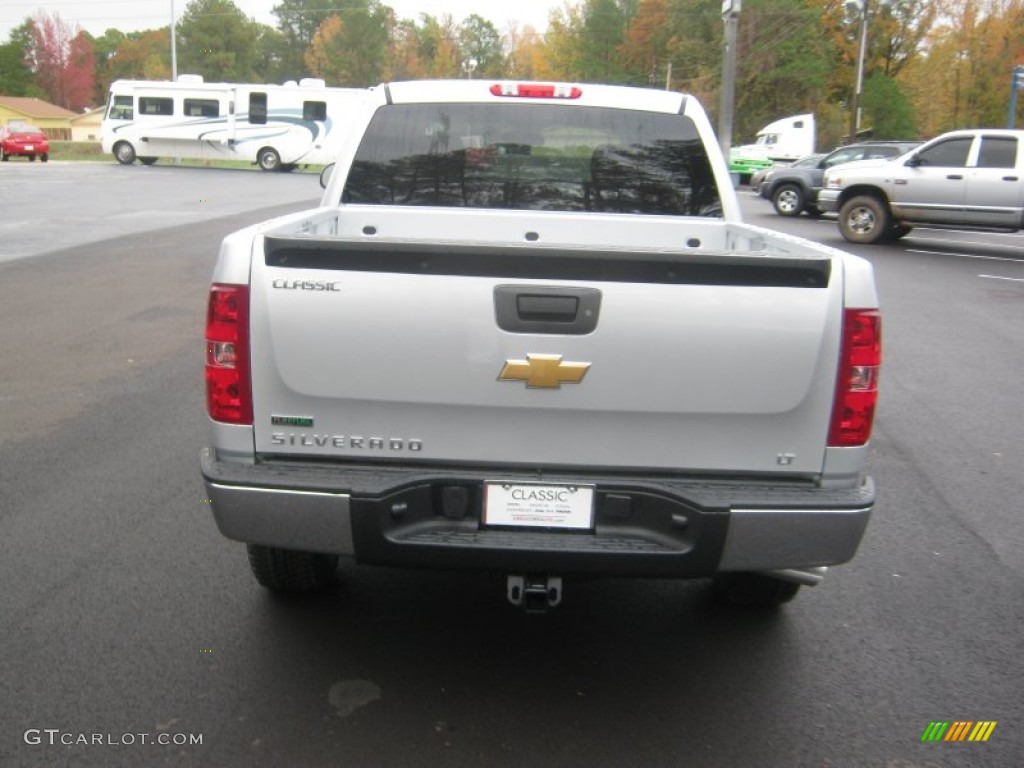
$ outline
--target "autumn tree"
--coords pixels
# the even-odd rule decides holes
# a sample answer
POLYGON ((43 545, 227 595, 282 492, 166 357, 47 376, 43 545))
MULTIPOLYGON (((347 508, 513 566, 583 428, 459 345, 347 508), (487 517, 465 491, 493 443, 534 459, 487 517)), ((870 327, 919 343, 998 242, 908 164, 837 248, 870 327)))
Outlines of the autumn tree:
POLYGON ((305 55, 305 63, 310 72, 329 81, 332 85, 355 86, 372 86, 381 81, 389 39, 389 28, 392 18, 392 11, 375 0, 350 4, 343 14, 335 14, 322 23, 305 55))
POLYGON ((177 51, 179 72, 199 74, 209 81, 248 82, 258 79, 256 60, 257 25, 245 16, 231 0, 191 0, 177 24, 177 51))
POLYGON ((642 0, 635 15, 625 31, 623 40, 619 47, 620 59, 624 67, 633 73, 648 73, 647 78, 651 85, 660 80, 660 71, 668 62, 668 44, 673 32, 670 16, 668 0, 642 0))
POLYGON ((632 79, 620 60, 620 50, 629 20, 636 11, 636 0, 584 0, 574 5, 568 2, 550 15, 549 26, 544 38, 542 59, 538 63, 538 73, 550 79, 616 83, 628 82, 632 79))
POLYGON ((28 57, 36 82, 51 102, 73 111, 79 111, 93 104, 95 93, 95 63, 90 40, 77 25, 73 27, 62 19, 57 13, 49 14, 41 12, 34 17, 32 27, 32 42, 28 57))
POLYGON ((408 80, 421 79, 426 76, 426 70, 420 51, 421 43, 419 30, 415 22, 411 20, 404 19, 396 24, 393 28, 390 36, 382 80, 408 80))
POLYGON ((579 48, 576 41, 582 33, 584 21, 582 7, 566 2, 563 7, 552 12, 549 18, 549 24, 533 62, 536 77, 546 80, 569 81, 577 79, 579 48))
MULTIPOLYGON (((934 24, 938 10, 934 0, 865 0, 850 4, 836 0, 811 0, 812 4, 821 10, 823 29, 832 49, 827 88, 830 103, 844 108, 847 128, 839 134, 845 139, 849 136, 850 109, 854 93, 859 52, 862 14, 867 12, 867 31, 861 101, 862 115, 861 126, 872 131, 876 137, 891 130, 885 126, 913 124, 878 111, 887 109, 883 98, 873 99, 867 84, 874 80, 874 89, 898 98, 899 102, 891 105, 893 113, 902 114, 908 104, 913 104, 910 89, 903 87, 904 73, 920 54, 923 44, 934 24)), ((903 132, 897 138, 907 138, 910 134, 903 132)))
POLYGON ((956 128, 1006 126, 1011 74, 1014 66, 1024 64, 1024 39, 1019 31, 1024 28, 1024 0, 942 0, 940 8, 942 23, 936 24, 921 56, 910 69, 907 79, 923 134, 929 136, 956 128))
POLYGON ((450 14, 445 14, 438 18, 423 13, 419 24, 420 55, 425 67, 427 77, 436 78, 457 78, 463 75, 461 57, 458 48, 458 33, 457 26, 450 14))
POLYGON ((529 80, 540 79, 537 73, 543 52, 543 44, 542 37, 533 26, 527 25, 521 27, 513 23, 509 28, 504 37, 507 51, 505 75, 510 79, 529 80))
POLYGON ((343 9, 350 5, 345 2, 318 0, 281 0, 271 11, 278 20, 277 29, 284 37, 286 44, 282 51, 283 59, 281 63, 282 69, 291 73, 289 77, 294 80, 306 74, 312 74, 305 62, 305 54, 313 42, 314 37, 321 26, 330 16, 338 14, 343 9))
POLYGON ((170 35, 169 26, 162 29, 129 33, 118 43, 113 53, 101 67, 102 77, 108 84, 118 79, 168 80, 171 75, 170 46, 170 35))

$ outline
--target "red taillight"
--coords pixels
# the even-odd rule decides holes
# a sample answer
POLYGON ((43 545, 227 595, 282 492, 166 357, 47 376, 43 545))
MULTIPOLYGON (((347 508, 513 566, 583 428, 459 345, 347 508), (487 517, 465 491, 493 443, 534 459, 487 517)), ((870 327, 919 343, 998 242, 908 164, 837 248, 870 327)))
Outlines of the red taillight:
POLYGON ((579 99, 582 95, 582 88, 565 84, 515 83, 496 83, 489 88, 493 96, 532 98, 567 99, 579 99))
POLYGON ((249 374, 249 294, 247 286, 216 284, 210 289, 206 329, 206 366, 205 371, 208 413, 213 420, 234 424, 249 425, 253 424, 251 390, 249 374))
POLYGON ((878 394, 878 379, 881 360, 881 317, 878 310, 846 309, 844 319, 841 358, 828 443, 830 447, 851 447, 865 445, 870 438, 878 394))

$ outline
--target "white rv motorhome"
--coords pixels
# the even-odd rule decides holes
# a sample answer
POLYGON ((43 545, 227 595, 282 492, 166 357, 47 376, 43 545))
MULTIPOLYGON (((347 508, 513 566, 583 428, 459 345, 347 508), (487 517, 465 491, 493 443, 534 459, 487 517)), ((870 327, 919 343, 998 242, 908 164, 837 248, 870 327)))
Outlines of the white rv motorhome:
POLYGON ((102 147, 124 165, 136 160, 149 165, 161 158, 240 160, 256 163, 265 171, 291 170, 300 165, 325 165, 334 161, 347 125, 346 114, 366 93, 364 89, 327 87, 323 80, 307 79, 282 85, 224 83, 207 83, 198 75, 181 75, 177 81, 118 80, 111 84, 107 108, 101 127, 102 147))

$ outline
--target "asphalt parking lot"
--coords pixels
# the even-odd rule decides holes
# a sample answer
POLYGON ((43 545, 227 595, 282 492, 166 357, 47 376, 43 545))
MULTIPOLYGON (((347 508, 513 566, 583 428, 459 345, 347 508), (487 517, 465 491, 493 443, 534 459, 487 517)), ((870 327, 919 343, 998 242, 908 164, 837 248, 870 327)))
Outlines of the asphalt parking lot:
POLYGON ((121 166, 112 161, 100 163, 75 163, 52 161, 45 163, 0 163, 0 185, 4 189, 0 227, 0 262, 87 243, 120 238, 126 235, 212 220, 239 213, 295 203, 315 205, 321 191, 316 173, 269 174, 253 169, 228 170, 160 164, 148 167, 140 165, 121 166))
MULTIPOLYGON (((207 438, 202 379, 205 297, 220 238, 234 229, 314 203, 320 194, 316 176, 192 168, 24 163, 0 167, 0 180, 16 194, 0 223, 0 605, 0 766, 431 766, 865 768, 1007 768, 1024 765, 1024 524, 1020 500, 1024 495, 1024 262, 1018 234, 916 232, 896 245, 857 250, 874 263, 886 321, 882 397, 870 461, 880 498, 859 554, 778 612, 752 613, 713 605, 703 582, 598 579, 568 582, 564 605, 546 616, 525 616, 506 605, 503 581, 464 573, 407 571, 344 564, 335 590, 319 598, 282 602, 252 582, 243 547, 219 536, 199 478, 198 455, 207 438), (923 743, 931 721, 995 721, 986 743, 923 743)), ((766 200, 742 197, 748 220, 846 248, 832 221, 776 217, 766 200)))

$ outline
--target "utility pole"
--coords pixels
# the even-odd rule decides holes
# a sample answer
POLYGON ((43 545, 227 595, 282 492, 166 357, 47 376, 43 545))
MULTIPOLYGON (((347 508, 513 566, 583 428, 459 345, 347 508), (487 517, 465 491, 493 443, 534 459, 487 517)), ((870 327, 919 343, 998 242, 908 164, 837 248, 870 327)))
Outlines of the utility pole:
POLYGON ((851 106, 851 112, 849 138, 849 143, 856 143, 858 131, 860 124, 860 105, 863 82, 867 36, 868 14, 868 0, 860 0, 859 4, 860 10, 860 28, 858 54, 854 91, 851 106))
POLYGON ((727 161, 731 150, 733 126, 733 117, 736 71, 736 45, 738 21, 742 0, 722 0, 722 14, 725 27, 721 95, 719 113, 719 140, 721 149, 727 161))
POLYGON ((176 43, 174 0, 171 0, 171 23, 170 27, 171 45, 172 78, 172 82, 177 80, 177 66, 176 43))

